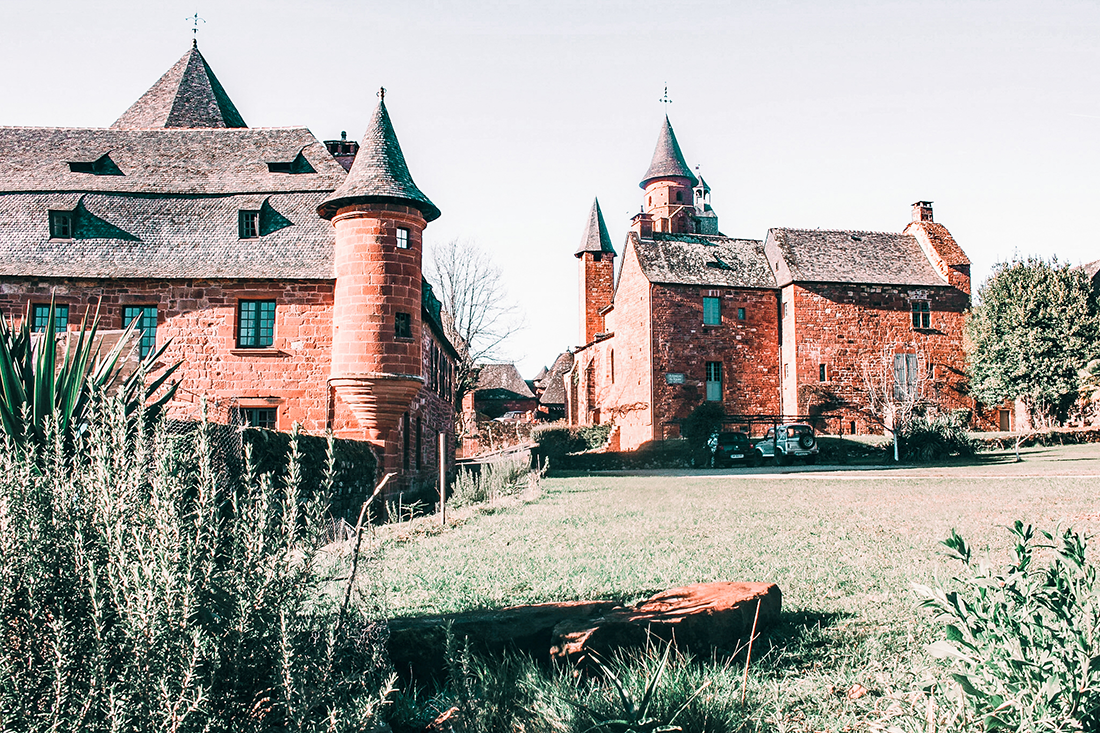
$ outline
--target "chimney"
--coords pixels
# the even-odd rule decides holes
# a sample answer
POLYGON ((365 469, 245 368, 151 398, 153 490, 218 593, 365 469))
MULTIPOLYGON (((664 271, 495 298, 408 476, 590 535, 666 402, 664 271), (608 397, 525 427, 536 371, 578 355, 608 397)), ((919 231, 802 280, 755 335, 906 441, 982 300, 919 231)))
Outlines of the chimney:
POLYGON ((932 201, 917 201, 912 206, 912 222, 932 222, 933 218, 932 201))
POLYGON ((341 131, 341 140, 333 140, 325 141, 326 147, 330 153, 343 167, 345 171, 349 171, 359 149, 359 144, 355 141, 348 141, 346 131, 341 131))
POLYGON ((639 238, 647 239, 652 238, 654 226, 652 217, 642 211, 632 217, 631 224, 631 229, 638 234, 639 238))

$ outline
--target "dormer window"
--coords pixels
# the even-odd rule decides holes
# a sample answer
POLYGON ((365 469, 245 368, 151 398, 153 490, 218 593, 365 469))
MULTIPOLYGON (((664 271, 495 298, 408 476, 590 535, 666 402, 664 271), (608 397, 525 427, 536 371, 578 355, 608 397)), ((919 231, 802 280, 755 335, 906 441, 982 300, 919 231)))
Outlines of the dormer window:
POLYGON ((123 173, 111 159, 107 153, 92 161, 68 161, 70 172, 75 173, 84 173, 96 175, 123 175, 123 173))
POLYGON ((313 173, 316 171, 300 151, 295 158, 289 161, 271 161, 267 162, 268 169, 270 173, 300 174, 309 173, 313 173))
POLYGON ((241 210, 238 217, 239 235, 239 239, 254 239, 259 237, 259 224, 260 212, 257 210, 241 210))
POLYGON ((398 248, 405 249, 409 249, 409 230, 406 228, 399 228, 396 229, 396 244, 398 248))
POLYGON ((73 211, 67 210, 51 210, 49 213, 49 227, 51 239, 72 239, 73 235, 73 211))

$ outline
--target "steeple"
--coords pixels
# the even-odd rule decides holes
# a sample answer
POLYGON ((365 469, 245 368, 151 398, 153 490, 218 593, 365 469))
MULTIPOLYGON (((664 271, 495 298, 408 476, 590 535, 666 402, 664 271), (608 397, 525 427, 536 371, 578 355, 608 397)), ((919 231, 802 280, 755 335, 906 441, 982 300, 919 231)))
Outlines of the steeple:
POLYGON ((341 206, 359 202, 398 203, 412 206, 422 213, 426 222, 431 222, 440 216, 440 211, 417 187, 410 174, 383 99, 379 104, 361 141, 359 151, 344 183, 325 199, 318 208, 318 215, 331 220, 341 206))
POLYGON ((581 242, 575 254, 578 258, 587 252, 608 254, 614 258, 615 254, 597 198, 593 203, 581 242))
POLYGON ((689 179, 689 186, 694 186, 697 181, 686 162, 680 148, 674 132, 666 115, 649 168, 639 185, 644 190, 650 181, 658 178, 677 177, 689 179))
POLYGON ((194 42, 192 47, 141 97, 113 123, 112 127, 118 129, 194 128, 245 128, 246 124, 198 49, 194 42))

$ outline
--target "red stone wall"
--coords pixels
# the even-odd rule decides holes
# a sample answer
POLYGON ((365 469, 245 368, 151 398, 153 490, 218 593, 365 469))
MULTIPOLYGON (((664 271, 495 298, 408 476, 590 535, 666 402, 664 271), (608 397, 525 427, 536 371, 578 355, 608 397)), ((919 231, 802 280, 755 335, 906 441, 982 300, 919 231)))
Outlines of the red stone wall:
POLYGON ((690 218, 694 213, 693 192, 689 178, 669 177, 652 180, 646 187, 643 199, 644 211, 653 219, 653 230, 659 232, 686 233, 691 230, 688 224, 690 218), (681 201, 675 200, 678 192, 681 196, 681 201))
POLYGON ((673 422, 686 417, 706 399, 705 362, 712 361, 722 362, 723 408, 727 415, 774 413, 779 410, 779 390, 776 292, 768 290, 654 284, 652 288, 653 354, 653 386, 656 424, 657 438, 679 434, 673 422), (722 321, 719 325, 703 325, 703 297, 720 297, 722 321), (670 373, 684 375, 684 384, 669 384, 666 377, 670 373), (738 308, 745 308, 745 320, 738 320, 738 308))
POLYGON ((597 334, 605 331, 605 318, 600 312, 612 302, 614 284, 613 279, 614 257, 608 253, 600 253, 600 261, 595 261, 596 253, 585 252, 578 259, 578 267, 580 275, 579 291, 580 299, 580 344, 586 344, 592 342, 597 334))
MULTIPOLYGON (((788 403, 785 389, 784 412, 809 414, 826 408, 830 394, 855 405, 864 402, 864 365, 881 359, 882 347, 889 346, 898 353, 923 353, 932 369, 929 396, 945 410, 961 408, 974 411, 974 402, 966 393, 966 369, 963 336, 969 294, 952 287, 882 286, 859 284, 811 284, 784 287, 784 297, 790 297, 789 315, 797 334, 796 354, 787 353, 787 332, 784 336, 784 362, 790 362, 792 375, 787 383, 795 386, 796 404, 788 403), (931 311, 930 329, 912 328, 911 300, 929 300, 931 311), (826 365, 826 382, 819 382, 821 363, 826 365)), ((828 431, 850 433, 853 419, 858 433, 882 433, 882 429, 857 411, 841 409, 843 424, 829 420, 828 431)))
MULTIPOLYGON (((222 422, 235 407, 275 407, 278 430, 289 430, 296 421, 306 433, 321 434, 330 426, 339 437, 362 439, 367 437, 347 406, 330 389, 334 281, 113 280, 80 280, 8 279, 0 285, 0 314, 21 319, 29 303, 55 303, 69 305, 69 330, 79 329, 81 318, 101 301, 101 329, 124 329, 123 308, 131 304, 158 307, 157 346, 172 340, 162 359, 163 364, 183 362, 176 374, 181 384, 170 413, 175 417, 197 419, 201 413, 201 399, 206 396, 211 418, 222 422), (276 301, 274 343, 268 349, 236 349, 238 301, 272 299, 276 301)), ((453 413, 449 401, 425 386, 414 398, 410 414, 422 416, 422 430, 437 435, 441 430, 451 436, 449 461, 453 461, 453 413)), ((412 481, 425 477, 434 482, 437 449, 434 443, 424 448, 424 474, 410 473, 412 481)), ((437 339, 427 327, 419 334, 424 343, 422 360, 415 371, 429 383, 429 344, 437 339)), ((399 459, 404 436, 400 432, 387 442, 387 453, 399 459)), ((448 384, 437 388, 449 394, 448 384)))

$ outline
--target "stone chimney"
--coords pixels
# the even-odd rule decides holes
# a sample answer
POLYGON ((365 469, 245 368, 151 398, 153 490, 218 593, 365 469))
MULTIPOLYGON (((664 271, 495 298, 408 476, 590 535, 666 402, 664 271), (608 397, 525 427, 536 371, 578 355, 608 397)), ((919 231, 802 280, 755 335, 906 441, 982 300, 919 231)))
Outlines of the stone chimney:
POLYGON ((348 141, 346 131, 341 131, 341 140, 335 140, 325 141, 326 147, 332 156, 344 167, 345 171, 349 171, 353 163, 360 146, 357 141, 348 141))
POLYGON ((933 218, 932 201, 919 201, 912 204, 912 222, 933 222, 933 218))

